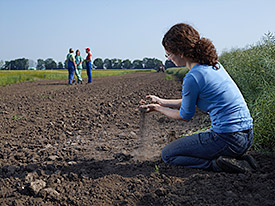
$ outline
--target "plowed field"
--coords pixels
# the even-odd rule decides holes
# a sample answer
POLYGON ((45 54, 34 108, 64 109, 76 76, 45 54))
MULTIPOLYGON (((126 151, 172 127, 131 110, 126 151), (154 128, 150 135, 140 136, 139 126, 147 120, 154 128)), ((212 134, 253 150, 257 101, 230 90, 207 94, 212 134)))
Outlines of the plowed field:
POLYGON ((260 169, 256 172, 244 174, 237 174, 217 173, 200 170, 168 165, 162 162, 160 158, 161 149, 175 136, 192 132, 210 125, 207 115, 198 110, 192 121, 188 122, 179 121, 170 119, 158 113, 145 114, 145 120, 137 109, 139 100, 149 94, 155 94, 164 98, 181 98, 181 82, 172 80, 166 80, 164 73, 134 73, 122 76, 104 77, 95 77, 93 84, 88 84, 68 86, 66 80, 50 80, 20 83, 0 88, 0 205, 142 205, 271 205, 275 204, 275 157, 250 151, 260 165, 260 169))

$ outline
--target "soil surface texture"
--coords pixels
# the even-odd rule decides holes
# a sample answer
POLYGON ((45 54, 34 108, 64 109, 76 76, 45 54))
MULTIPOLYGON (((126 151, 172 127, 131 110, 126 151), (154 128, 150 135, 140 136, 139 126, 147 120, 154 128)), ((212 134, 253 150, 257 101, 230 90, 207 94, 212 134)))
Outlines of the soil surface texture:
POLYGON ((124 76, 102 77, 95 77, 92 84, 85 84, 68 86, 66 80, 50 80, 20 83, 0 88, 0 205, 115 205, 119 206, 134 205, 244 205, 275 205, 275 159, 273 155, 266 155, 250 151, 260 166, 259 170, 242 174, 217 173, 213 172, 168 165, 160 159, 161 149, 172 139, 182 134, 187 134, 208 126, 210 122, 206 114, 197 111, 192 121, 187 122, 170 119, 158 113, 143 114, 138 108, 139 100, 149 94, 154 94, 164 98, 181 98, 181 82, 174 80, 166 80, 164 73, 133 73, 124 76))

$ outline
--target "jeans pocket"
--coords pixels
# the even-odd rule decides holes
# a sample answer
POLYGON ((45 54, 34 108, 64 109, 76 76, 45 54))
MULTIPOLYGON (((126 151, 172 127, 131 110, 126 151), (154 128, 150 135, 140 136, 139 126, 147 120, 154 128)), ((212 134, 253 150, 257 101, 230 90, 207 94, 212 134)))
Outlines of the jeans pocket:
POLYGON ((225 141, 218 136, 215 132, 211 131, 210 131, 206 133, 201 133, 199 136, 201 145, 205 148, 207 148, 207 153, 204 154, 204 158, 208 159, 212 159, 217 157, 221 155, 226 149, 227 151, 228 146, 225 141))
POLYGON ((237 133, 231 133, 226 135, 226 141, 228 145, 228 149, 227 153, 229 153, 226 155, 233 156, 238 156, 244 154, 250 147, 252 143, 251 139, 249 134, 240 132, 235 132, 237 133))
POLYGON ((199 133, 198 136, 199 134, 199 139, 201 144, 204 145, 209 144, 213 142, 216 142, 217 141, 217 137, 215 133, 209 130, 207 130, 207 131, 199 133))

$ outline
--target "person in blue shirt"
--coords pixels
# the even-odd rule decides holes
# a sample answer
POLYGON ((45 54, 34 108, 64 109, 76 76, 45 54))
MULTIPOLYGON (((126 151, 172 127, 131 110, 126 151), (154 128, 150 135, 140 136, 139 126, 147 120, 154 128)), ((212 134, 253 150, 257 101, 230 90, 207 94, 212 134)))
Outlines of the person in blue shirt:
POLYGON ((67 68, 69 73, 68 78, 68 84, 71 85, 73 84, 74 73, 77 67, 75 61, 75 59, 73 53, 74 51, 71 47, 69 50, 69 54, 67 56, 66 60, 67 68))
POLYGON ((178 139, 170 143, 163 148, 161 156, 164 162, 176 165, 181 165, 192 168, 198 168, 220 172, 220 171, 235 173, 242 172, 242 173, 258 168, 255 160, 249 155, 244 154, 251 147, 253 139, 253 121, 246 103, 240 91, 237 86, 223 67, 218 61, 218 56, 215 47, 209 39, 200 37, 199 33, 192 26, 182 23, 173 26, 164 36, 162 43, 166 52, 166 57, 170 60, 177 66, 185 66, 190 70, 183 79, 182 90, 182 99, 164 99, 151 94, 147 96, 153 103, 148 105, 144 99, 140 101, 140 107, 147 112, 157 111, 171 118, 187 121, 191 120, 195 113, 196 107, 208 113, 211 120, 211 126, 210 130, 178 139))

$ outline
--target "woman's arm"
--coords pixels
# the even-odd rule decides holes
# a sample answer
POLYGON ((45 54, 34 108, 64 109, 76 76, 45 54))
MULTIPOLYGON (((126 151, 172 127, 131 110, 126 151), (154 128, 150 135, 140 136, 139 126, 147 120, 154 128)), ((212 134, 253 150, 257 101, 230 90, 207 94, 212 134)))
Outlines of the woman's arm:
POLYGON ((151 98, 151 101, 160 105, 161 106, 166 107, 175 108, 179 109, 181 105, 182 99, 163 99, 158 97, 154 95, 147 95, 146 98, 151 98))
POLYGON ((76 65, 78 66, 83 63, 83 62, 82 58, 79 63, 76 65))
POLYGON ((73 58, 73 62, 76 70, 77 66, 75 62, 75 58, 73 58))
POLYGON ((168 117, 179 120, 188 121, 183 119, 182 118, 180 115, 180 111, 178 109, 174 109, 162 106, 161 106, 158 104, 149 104, 147 105, 140 105, 140 108, 145 109, 145 112, 148 113, 153 111, 157 111, 167 116, 168 117))
POLYGON ((181 105, 182 99, 161 99, 162 102, 161 105, 162 106, 164 107, 175 108, 179 109, 181 105))

